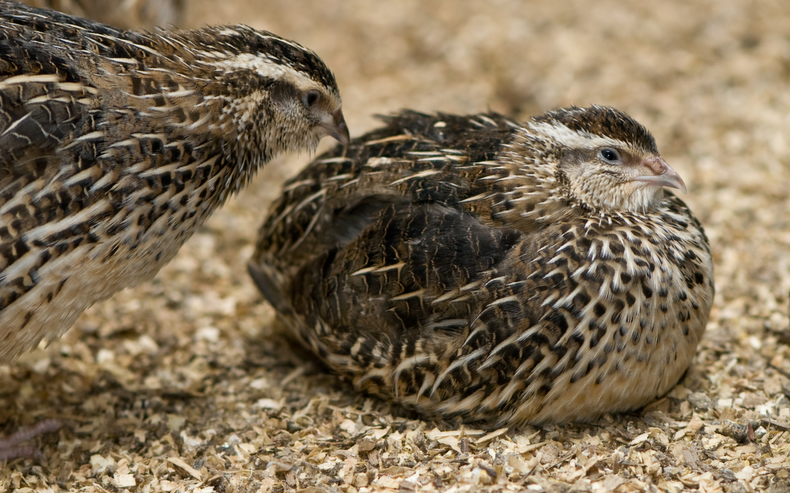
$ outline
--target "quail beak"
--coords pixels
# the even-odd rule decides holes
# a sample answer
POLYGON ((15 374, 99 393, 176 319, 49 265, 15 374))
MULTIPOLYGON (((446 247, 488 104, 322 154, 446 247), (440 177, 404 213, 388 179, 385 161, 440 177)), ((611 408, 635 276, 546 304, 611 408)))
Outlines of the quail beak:
POLYGON ((345 147, 348 146, 350 139, 349 131, 343 116, 342 111, 339 109, 332 114, 332 123, 324 123, 320 125, 326 130, 328 135, 334 138, 345 147))
POLYGON ((632 180, 649 183, 655 186, 664 186, 678 189, 685 194, 687 190, 686 186, 679 174, 660 157, 652 157, 645 160, 640 163, 652 173, 636 177, 632 180))

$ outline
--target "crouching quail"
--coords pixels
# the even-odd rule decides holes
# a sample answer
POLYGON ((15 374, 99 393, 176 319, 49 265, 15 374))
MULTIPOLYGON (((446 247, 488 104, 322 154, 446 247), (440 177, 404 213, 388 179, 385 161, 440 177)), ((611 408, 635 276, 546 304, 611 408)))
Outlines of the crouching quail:
POLYGON ((65 332, 86 308, 122 289, 152 278, 217 207, 251 180, 257 170, 279 153, 314 148, 325 134, 347 143, 348 133, 342 114, 340 96, 333 74, 312 51, 270 33, 240 25, 142 33, 121 30, 57 12, 26 7, 12 2, 0 2, 0 245, 0 365, 45 339, 52 340, 65 332))
POLYGON ((654 139, 644 127, 616 109, 594 106, 556 110, 520 123, 495 114, 465 116, 429 115, 408 111, 387 118, 385 127, 353 140, 345 155, 338 149, 323 155, 287 184, 261 228, 249 270, 258 287, 298 338, 332 369, 351 380, 355 387, 412 407, 427 415, 496 425, 535 424, 592 419, 602 414, 636 409, 665 394, 686 372, 705 328, 714 294, 711 253, 703 229, 686 205, 664 187, 686 190, 681 177, 660 157, 654 139))

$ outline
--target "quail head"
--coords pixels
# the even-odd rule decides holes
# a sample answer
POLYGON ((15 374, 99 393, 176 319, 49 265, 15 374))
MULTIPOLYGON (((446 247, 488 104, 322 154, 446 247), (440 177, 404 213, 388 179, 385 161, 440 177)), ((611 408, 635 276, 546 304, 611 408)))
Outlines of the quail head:
POLYGON ((408 111, 386 118, 384 127, 354 140, 345 154, 338 149, 321 156, 287 184, 261 228, 249 270, 258 287, 283 318, 290 330, 330 368, 349 379, 357 388, 412 407, 429 416, 501 425, 589 420, 602 414, 636 409, 667 393, 678 381, 691 363, 706 324, 714 294, 711 254, 703 228, 684 203, 668 189, 687 190, 681 177, 660 157, 654 139, 645 128, 623 113, 612 108, 593 106, 552 111, 522 123, 492 113, 467 116, 429 115, 408 111))
POLYGON ((348 133, 342 114, 340 96, 333 74, 311 50, 270 33, 239 25, 141 33, 120 30, 57 12, 26 7, 12 2, 0 2, 0 215, 0 365, 44 339, 52 340, 68 329, 84 309, 123 288, 151 279, 217 207, 248 182, 265 163, 282 152, 314 149, 321 136, 329 135, 347 143, 348 133))

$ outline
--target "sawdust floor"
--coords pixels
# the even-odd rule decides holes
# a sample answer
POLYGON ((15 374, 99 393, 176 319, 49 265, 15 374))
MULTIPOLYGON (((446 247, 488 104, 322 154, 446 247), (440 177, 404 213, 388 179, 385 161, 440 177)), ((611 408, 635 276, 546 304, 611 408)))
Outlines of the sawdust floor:
POLYGON ((63 339, 0 369, 0 434, 49 418, 69 419, 70 426, 35 440, 42 457, 15 461, 0 469, 0 487, 8 491, 343 491, 723 491, 786 491, 790 486, 790 330, 787 325, 790 284, 790 5, 785 1, 711 0, 662 2, 660 8, 641 1, 472 2, 413 0, 395 2, 282 0, 261 2, 192 0, 185 3, 183 26, 242 22, 279 33, 314 48, 337 74, 353 136, 377 125, 371 115, 406 108, 468 113, 490 109, 523 117, 565 104, 610 104, 628 112, 652 130, 667 161, 683 176, 691 191, 685 198, 707 229, 715 257, 717 294, 711 318, 692 370, 667 397, 639 412, 571 426, 496 430, 459 429, 420 420, 407 412, 358 394, 276 334, 272 308, 262 302, 244 270, 257 227, 283 180, 306 164, 310 156, 292 156, 271 164, 251 187, 214 216, 152 282, 124 292, 89 310, 63 339))

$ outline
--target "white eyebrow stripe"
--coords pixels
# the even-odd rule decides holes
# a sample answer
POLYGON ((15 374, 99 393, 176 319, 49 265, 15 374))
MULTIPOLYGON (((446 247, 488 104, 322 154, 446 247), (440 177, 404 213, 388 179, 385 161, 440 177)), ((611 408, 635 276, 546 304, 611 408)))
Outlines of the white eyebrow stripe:
POLYGON ((536 133, 556 140, 569 148, 594 149, 602 147, 608 147, 627 148, 632 147, 625 142, 617 139, 601 136, 582 131, 578 131, 572 130, 566 126, 559 123, 550 124, 543 122, 538 123, 529 123, 530 128, 536 133))
POLYGON ((281 79, 285 78, 290 81, 300 89, 304 89, 316 87, 319 84, 304 73, 299 71, 292 67, 264 54, 241 53, 229 58, 225 58, 215 62, 211 62, 211 65, 228 72, 244 69, 254 71, 259 77, 281 79))

